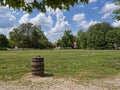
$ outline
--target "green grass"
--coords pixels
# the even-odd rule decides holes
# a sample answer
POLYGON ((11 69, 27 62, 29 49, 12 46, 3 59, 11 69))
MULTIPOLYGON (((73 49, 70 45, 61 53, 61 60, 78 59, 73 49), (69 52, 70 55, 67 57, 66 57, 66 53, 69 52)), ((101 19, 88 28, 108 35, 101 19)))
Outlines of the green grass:
POLYGON ((22 50, 20 51, 0 51, 0 80, 5 81, 18 80, 24 76, 26 74, 31 72, 31 58, 35 56, 40 55, 44 57, 45 61, 45 72, 48 74, 54 74, 53 78, 54 77, 62 78, 60 77, 69 78, 67 77, 74 78, 80 80, 89 80, 105 78, 111 77, 120 73, 120 51, 118 50, 22 50))

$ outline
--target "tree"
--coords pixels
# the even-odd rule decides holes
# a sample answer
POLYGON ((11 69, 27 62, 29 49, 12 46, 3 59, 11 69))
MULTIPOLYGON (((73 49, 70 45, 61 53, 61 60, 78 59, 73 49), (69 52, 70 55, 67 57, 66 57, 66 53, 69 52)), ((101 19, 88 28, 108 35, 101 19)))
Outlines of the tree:
POLYGON ((9 5, 9 7, 13 8, 14 9, 21 9, 28 12, 32 12, 34 8, 35 8, 43 12, 46 12, 46 6, 50 7, 54 9, 56 9, 56 8, 69 10, 70 8, 70 6, 74 6, 74 5, 79 3, 80 2, 84 3, 88 3, 89 0, 0 0, 0 5, 4 6, 9 5))
POLYGON ((114 49, 115 48, 114 45, 116 42, 116 38, 117 32, 116 34, 116 29, 115 28, 107 32, 106 37, 107 45, 108 49, 114 49))
POLYGON ((69 47, 73 48, 74 36, 71 34, 71 30, 67 30, 63 33, 65 34, 61 37, 62 38, 58 40, 58 45, 64 47, 65 48, 69 47))
MULTIPOLYGON (((116 14, 115 18, 118 20, 120 20, 120 8, 116 10, 112 13, 115 13, 116 14)), ((120 6, 120 0, 115 0, 115 4, 120 6)))
POLYGON ((8 47, 8 42, 9 44, 8 40, 4 34, 0 34, 0 49, 4 49, 8 47))
POLYGON ((112 28, 109 23, 103 22, 104 23, 100 23, 90 26, 92 27, 89 27, 87 34, 87 46, 88 48, 97 49, 103 49, 107 48, 106 35, 109 30, 112 30, 112 28))
POLYGON ((12 47, 16 46, 22 48, 42 48, 40 49, 44 48, 47 48, 50 42, 48 40, 44 34, 42 30, 41 32, 41 28, 33 25, 34 24, 28 23, 26 24, 22 24, 16 28, 14 28, 12 32, 10 32, 9 36, 10 34, 10 42, 12 45, 12 47))
POLYGON ((107 32, 106 36, 107 44, 109 49, 118 49, 120 46, 120 28, 116 28, 114 27, 113 29, 108 32, 107 32))
POLYGON ((120 28, 119 28, 117 29, 116 30, 116 35, 117 33, 116 38, 116 43, 114 45, 115 49, 116 49, 120 48, 120 28))
POLYGON ((87 46, 87 32, 84 32, 83 30, 79 30, 81 31, 78 31, 77 36, 77 47, 81 49, 85 49, 87 46))

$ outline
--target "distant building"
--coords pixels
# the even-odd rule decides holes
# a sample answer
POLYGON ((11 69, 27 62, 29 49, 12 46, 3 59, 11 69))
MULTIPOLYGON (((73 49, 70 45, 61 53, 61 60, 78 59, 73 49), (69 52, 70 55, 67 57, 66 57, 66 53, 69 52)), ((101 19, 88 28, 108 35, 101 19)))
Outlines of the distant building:
POLYGON ((76 48, 77 48, 77 42, 73 42, 73 47, 76 48))

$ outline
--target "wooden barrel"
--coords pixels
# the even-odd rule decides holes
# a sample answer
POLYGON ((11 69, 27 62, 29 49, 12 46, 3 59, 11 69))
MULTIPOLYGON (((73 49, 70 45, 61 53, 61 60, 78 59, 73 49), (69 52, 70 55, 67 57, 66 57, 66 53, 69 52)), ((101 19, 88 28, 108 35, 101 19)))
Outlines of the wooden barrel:
POLYGON ((32 69, 32 75, 37 76, 44 76, 44 58, 42 57, 33 57, 32 60, 32 65, 31 63, 32 69))

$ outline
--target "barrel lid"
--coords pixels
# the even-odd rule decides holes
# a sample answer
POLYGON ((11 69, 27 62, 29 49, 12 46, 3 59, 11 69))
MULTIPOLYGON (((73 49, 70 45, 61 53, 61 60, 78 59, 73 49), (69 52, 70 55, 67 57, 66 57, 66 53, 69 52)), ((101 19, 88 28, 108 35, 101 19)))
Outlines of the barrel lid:
POLYGON ((40 61, 44 59, 43 57, 33 57, 32 59, 33 63, 35 61, 40 61))
POLYGON ((35 56, 37 57, 33 57, 33 59, 38 58, 44 58, 41 56, 35 56))

